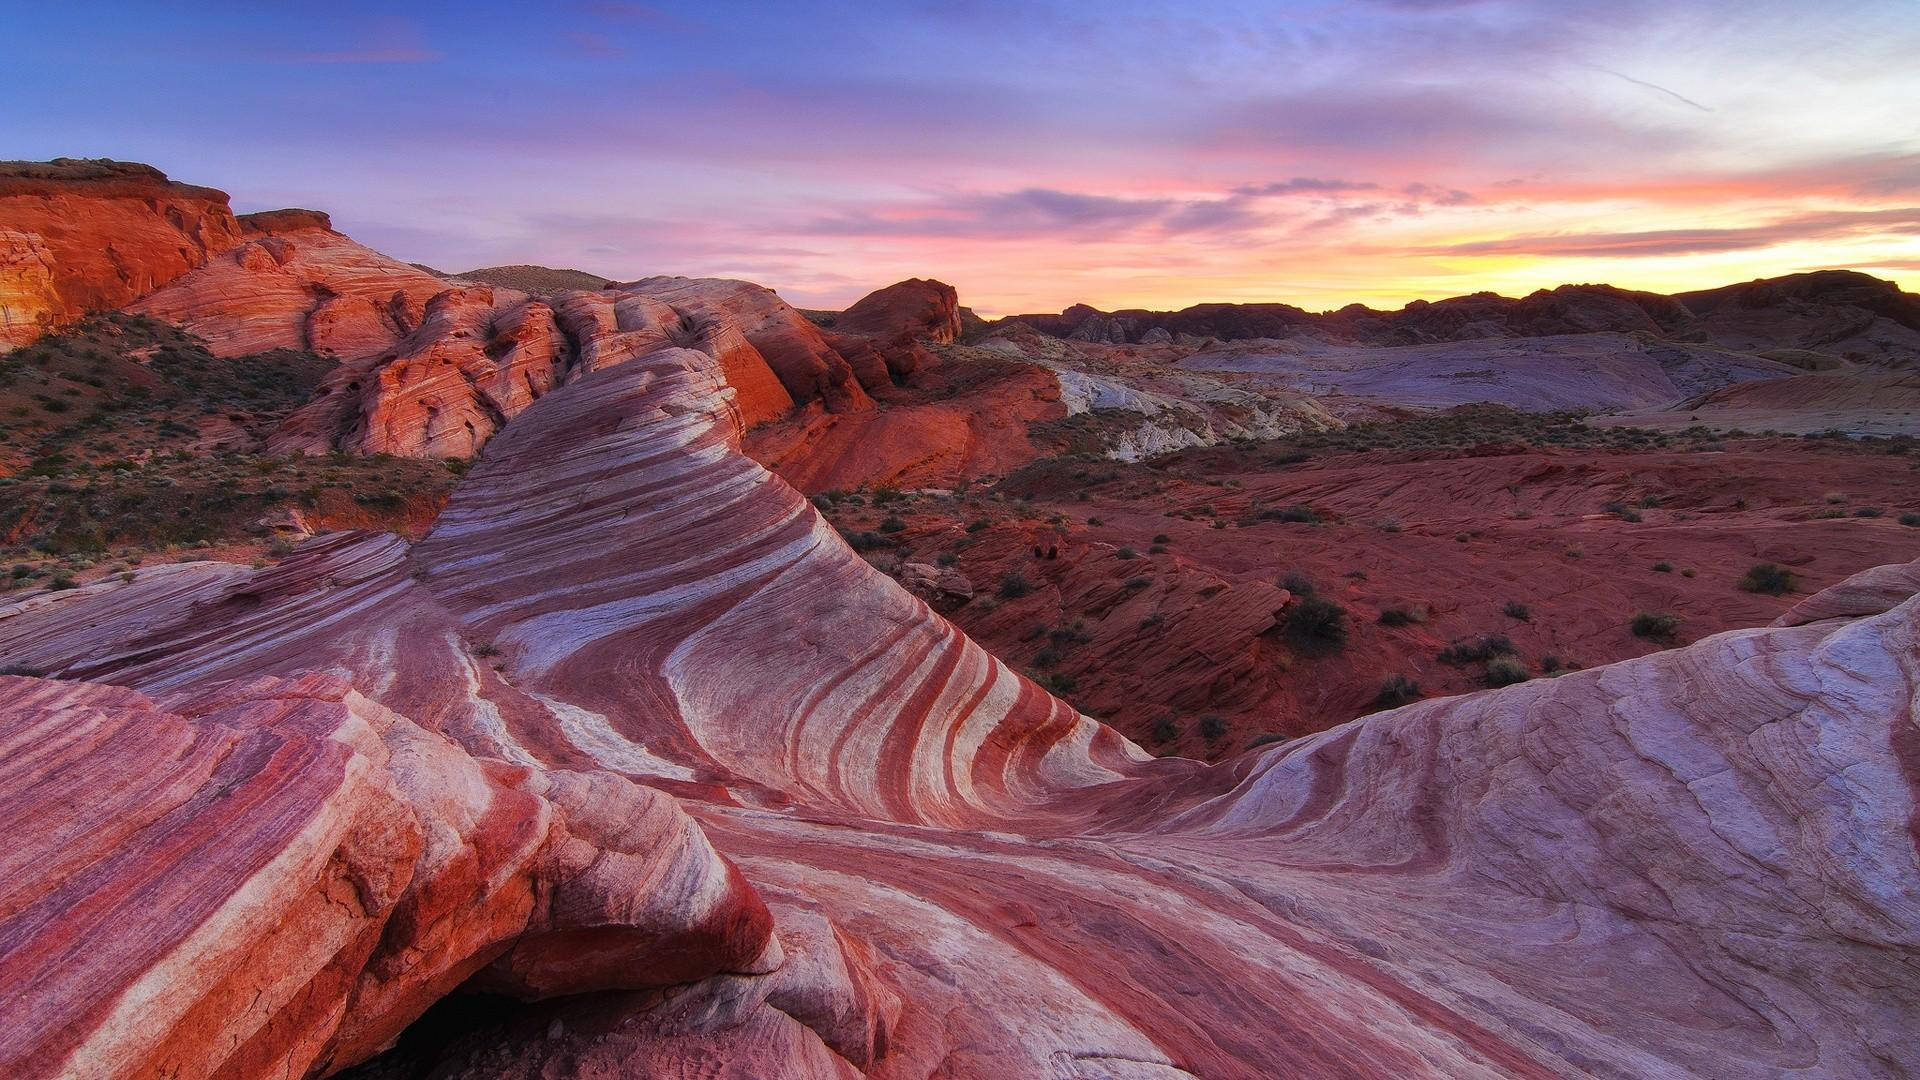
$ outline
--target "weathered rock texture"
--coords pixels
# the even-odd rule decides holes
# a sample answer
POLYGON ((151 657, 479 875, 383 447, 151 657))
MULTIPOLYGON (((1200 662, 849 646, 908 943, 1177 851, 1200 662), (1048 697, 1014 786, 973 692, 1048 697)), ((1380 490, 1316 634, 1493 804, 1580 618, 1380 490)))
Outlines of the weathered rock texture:
POLYGON ((299 348, 356 359, 386 350, 419 325, 426 302, 449 287, 446 280, 361 246, 333 229, 327 214, 287 209, 239 218, 245 243, 133 303, 129 310, 177 324, 205 339, 215 355, 238 355, 278 348, 299 348))
POLYGON ((229 1060, 324 1072, 366 1052, 456 977, 534 998, 615 985, 629 990, 559 998, 468 1034, 445 1052, 444 1076, 1118 1077, 1707 1075, 1896 1076, 1920 1070, 1920 877, 1913 825, 1919 772, 1920 600, 1857 589, 1835 618, 1720 635, 1687 648, 1488 694, 1424 702, 1212 768, 1148 755, 1020 678, 849 551, 794 490, 739 453, 740 418, 719 361, 672 346, 594 371, 540 399, 497 437, 424 542, 350 534, 317 539, 282 565, 89 587, 0 619, 0 653, 76 682, 12 684, 4 716, 16 866, 0 926, 1 1036, 16 1074, 34 1078, 97 1059, 112 1073, 214 1074, 229 1060), (294 709, 302 751, 334 763, 235 786, 169 778, 201 758, 139 740, 292 740, 275 704, 326 671, 324 702, 294 709), (140 831, 77 874, 57 873, 97 812, 108 823, 220 791, 207 822, 140 831), (587 846, 554 861, 479 853, 539 849, 530 835, 481 846, 495 799, 533 799, 587 846), (301 925, 305 968, 201 959, 180 941, 238 942, 222 911, 256 932, 301 925), (476 871, 414 903, 449 919, 373 915, 437 876, 403 839, 411 818, 429 852, 475 850, 476 871), (90 799, 44 798, 36 755, 62 752, 90 799), (179 995, 250 979, 275 992, 202 1012, 179 995), (81 921, 141 891, 202 906, 126 905, 106 946, 81 921), (333 874, 380 866, 341 908, 306 914, 333 874), (530 892, 536 932, 445 940, 433 928, 511 927, 530 892), (656 802, 673 794, 738 876, 656 802), (56 750, 129 714, 134 736, 56 750), (119 703, 95 719, 48 713, 100 694, 119 703), (437 763, 401 770, 395 744, 428 746, 437 763), (206 1017, 221 1041, 183 1039, 182 1017, 206 1017), (194 852, 193 838, 238 830, 220 851, 194 852), (629 874, 597 848, 662 868, 629 874), (383 967, 384 949, 433 962, 383 967), (78 1048, 111 1045, 113 1058, 74 1059, 78 1048))
POLYGON ((117 308, 199 266, 241 242, 241 232, 223 192, 174 182, 150 166, 119 162, 60 159, 49 163, 0 162, 0 352, 15 348, 94 311, 117 308))
POLYGON ((643 988, 779 962, 766 908, 669 797, 602 771, 535 770, 475 756, 358 694, 336 677, 311 675, 171 693, 162 703, 121 687, 0 678, 9 705, 0 720, 0 801, 15 829, 0 920, 0 984, 8 993, 7 1023, 0 1027, 0 1065, 9 1076, 298 1076, 365 1059, 440 996, 463 982, 533 998, 595 990, 643 988))

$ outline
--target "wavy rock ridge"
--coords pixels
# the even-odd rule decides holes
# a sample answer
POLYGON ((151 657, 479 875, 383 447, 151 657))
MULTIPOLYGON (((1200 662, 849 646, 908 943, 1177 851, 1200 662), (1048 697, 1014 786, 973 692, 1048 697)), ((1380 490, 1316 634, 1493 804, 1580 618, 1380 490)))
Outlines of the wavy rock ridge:
POLYGON ((87 828, 24 755, 8 754, 0 793, 27 821, 12 898, 0 912, 0 1044, 9 1073, 252 1075, 256 1062, 321 1074, 366 1056, 457 981, 548 1002, 447 1047, 439 1075, 1206 1076, 1904 1075, 1920 1068, 1920 866, 1916 866, 1920 603, 1885 573, 1799 625, 1736 632, 1636 661, 1382 714, 1215 768, 1149 756, 1020 678, 846 548, 797 493, 738 452, 742 417, 721 360, 635 332, 602 364, 538 399, 494 440, 424 542, 340 533, 271 568, 163 567, 0 614, 0 653, 76 682, 16 682, 0 728, 10 747, 52 747, 119 806, 260 805, 220 859, 176 853, 229 832, 217 813, 88 839, 111 858, 62 883, 60 852, 87 828), (238 924, 260 957, 288 922, 313 925, 306 965, 203 958, 189 943, 238 924), (198 778, 220 750, 175 751, 209 741, 268 745, 325 766, 259 765, 227 784, 198 778), (178 899, 127 911, 115 936, 72 920, 134 893, 178 899), (340 867, 366 867, 353 905, 315 904, 340 867), (277 992, 235 1011, 221 988, 267 977, 277 992), (116 978, 75 977, 74 952, 90 945, 116 978), (106 736, 131 716, 157 747, 106 736))

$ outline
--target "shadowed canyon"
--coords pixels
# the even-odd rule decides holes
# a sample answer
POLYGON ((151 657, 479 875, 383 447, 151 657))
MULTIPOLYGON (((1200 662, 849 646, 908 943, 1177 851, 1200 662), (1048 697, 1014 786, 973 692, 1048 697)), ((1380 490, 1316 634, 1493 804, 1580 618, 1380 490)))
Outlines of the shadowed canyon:
POLYGON ((14 831, 0 879, 0 1075, 34 1077, 679 1078, 1910 1077, 1920 1062, 1920 299, 1873 275, 1829 269, 1668 296, 1593 285, 1317 313, 1276 303, 979 318, 951 285, 913 277, 835 311, 797 308, 762 283, 665 275, 618 280, 524 264, 444 273, 363 247, 307 208, 235 215, 226 196, 123 161, 0 163, 0 538, 11 564, 0 610, 0 804, 14 831))

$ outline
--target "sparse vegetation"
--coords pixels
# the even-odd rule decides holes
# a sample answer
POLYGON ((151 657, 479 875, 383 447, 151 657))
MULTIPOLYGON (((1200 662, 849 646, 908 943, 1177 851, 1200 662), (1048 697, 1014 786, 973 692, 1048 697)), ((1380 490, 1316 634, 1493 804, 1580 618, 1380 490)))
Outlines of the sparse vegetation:
POLYGON ((1774 563, 1761 563, 1752 566, 1740 580, 1738 588, 1748 592, 1777 596, 1795 591, 1798 577, 1791 571, 1774 563))
POLYGON ((1671 642, 1677 634, 1682 621, 1672 613, 1640 611, 1635 614, 1630 622, 1630 629, 1634 636, 1661 642, 1671 642))
POLYGON ((1522 622, 1529 622, 1532 617, 1528 606, 1517 601, 1508 600, 1503 608, 1503 612, 1506 616, 1522 622))
POLYGON ((1456 666, 1487 661, 1499 656, 1513 655, 1517 650, 1511 640, 1505 634, 1484 634, 1475 638, 1458 640, 1451 643, 1437 654, 1436 659, 1441 662, 1456 666))
POLYGON ((1289 606, 1283 619, 1284 630, 1288 638, 1298 646, 1321 650, 1336 650, 1344 646, 1346 635, 1346 612, 1343 607, 1322 597, 1309 595, 1289 606))
POLYGON ((1422 693, 1419 684, 1403 674, 1395 674, 1384 680, 1373 702, 1375 709, 1388 709, 1397 707, 1421 699, 1422 693))
POLYGON ((1490 687, 1502 687, 1526 681, 1531 677, 1524 664, 1512 657, 1496 657, 1488 662, 1485 674, 1486 681, 1490 687))
POLYGON ((1264 510, 1257 515, 1260 520, 1274 520, 1293 523, 1319 523, 1321 518, 1313 509, 1303 504, 1288 507, 1264 510))
POLYGON ((1033 586, 1024 576, 1017 572, 1009 572, 1002 577, 999 583, 997 591, 998 596, 1004 599, 1012 599, 1022 597, 1031 592, 1033 586))

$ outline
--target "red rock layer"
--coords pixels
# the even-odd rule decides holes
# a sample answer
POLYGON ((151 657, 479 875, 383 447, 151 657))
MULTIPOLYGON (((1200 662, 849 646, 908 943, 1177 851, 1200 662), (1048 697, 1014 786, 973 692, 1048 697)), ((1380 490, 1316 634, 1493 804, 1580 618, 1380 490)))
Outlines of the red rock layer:
MULTIPOLYGON (((673 967, 670 947, 635 960, 641 970, 674 970, 679 987, 553 1001, 453 1046, 441 1076, 542 1077, 629 1072, 753 1076, 1447 1076, 1895 1074, 1920 1068, 1910 1033, 1920 1021, 1920 876, 1913 824, 1920 777, 1912 702, 1920 691, 1920 599, 1795 626, 1733 632, 1624 664, 1384 713, 1214 768, 1147 756, 1020 678, 848 551, 796 492, 738 453, 739 417, 712 356, 670 348, 592 373, 542 398, 498 437, 423 543, 354 535, 321 539, 272 569, 90 587, 0 621, 0 648, 23 662, 180 700, 233 679, 327 669, 394 714, 535 777, 605 771, 677 796, 774 911, 783 964, 673 967)), ((636 876, 594 893, 693 923, 707 890, 636 876)), ((35 1007, 93 1038, 112 986, 35 1007)), ((489 966, 483 983, 538 994, 565 968, 529 960, 489 966)), ((66 939, 9 921, 6 941, 39 948, 66 939)), ((163 1024, 133 1024, 128 1045, 166 1047, 163 1024)), ((600 937, 566 936, 578 963, 600 957, 600 937)), ((258 1036, 292 1062, 297 1042, 275 1026, 258 1036)), ((7 1012, 4 1037, 30 1044, 29 1026, 7 1012)), ((59 829, 69 809, 26 798, 59 829)), ((127 847, 147 873, 162 873, 143 843, 127 847)), ((620 806, 597 792, 555 806, 620 806)), ((159 934, 137 912, 124 935, 159 934)))
POLYGON ((323 675, 175 693, 164 704, 120 687, 1 678, 0 801, 13 828, 0 904, 0 984, 10 991, 6 1022, 0 1025, 0 1070, 11 1076, 258 1076, 318 1073, 368 1057, 448 990, 466 981, 534 998, 592 990, 645 988, 778 961, 767 911, 668 797, 603 772, 536 771, 473 756, 323 675))
POLYGON ((310 211, 276 211, 241 219, 246 242, 134 303, 128 310, 175 323, 205 339, 215 355, 232 356, 279 348, 308 349, 354 361, 390 348, 419 325, 426 302, 449 287, 444 279, 367 249, 331 229, 327 216, 310 211))
POLYGON ((223 192, 172 182, 150 166, 108 161, 60 160, 48 163, 0 162, 0 352, 22 345, 89 312, 117 308, 199 266, 241 242, 241 232, 223 192))
POLYGON ((654 276, 621 288, 665 302, 684 317, 698 321, 722 317, 734 323, 749 344, 758 351, 796 404, 819 399, 835 412, 859 411, 873 407, 867 391, 886 386, 890 380, 883 363, 869 363, 857 369, 830 344, 823 332, 769 289, 743 281, 654 276))

